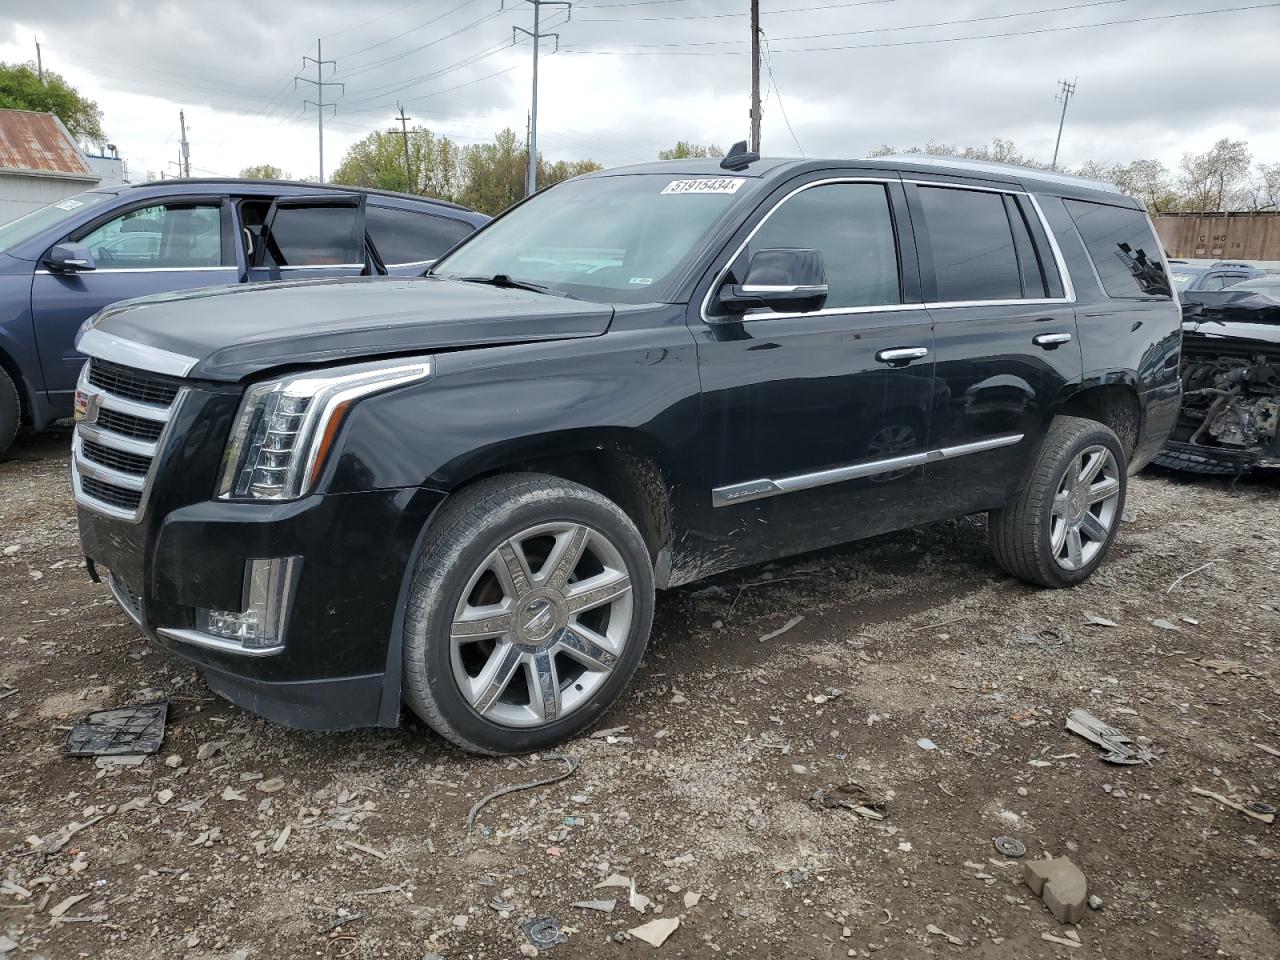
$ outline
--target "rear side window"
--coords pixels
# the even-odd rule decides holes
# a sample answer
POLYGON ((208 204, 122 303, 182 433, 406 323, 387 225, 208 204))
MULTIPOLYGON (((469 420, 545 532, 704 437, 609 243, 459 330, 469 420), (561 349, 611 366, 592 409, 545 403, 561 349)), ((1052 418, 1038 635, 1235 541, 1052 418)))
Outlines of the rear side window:
MULTIPOLYGON (((918 190, 925 216, 937 285, 937 300, 944 302, 1022 299, 1023 295, 1022 278, 1011 225, 1002 193, 922 186, 918 190)), ((1032 295, 1044 296, 1042 287, 1032 295)))
POLYGON ((474 227, 459 220, 401 209, 371 205, 366 208, 366 222, 368 233, 384 264, 403 264, 434 260, 440 257, 462 239, 474 231, 474 227))
POLYGON ((264 256, 265 264, 277 266, 318 266, 363 264, 363 238, 357 233, 359 210, 354 206, 336 206, 281 206, 276 211, 270 225, 270 234, 264 256))
POLYGON ((838 183, 806 188, 778 205, 752 238, 747 249, 747 261, 758 250, 774 248, 814 248, 822 254, 829 290, 826 309, 896 304, 901 302, 896 242, 886 189, 879 183, 838 183))
POLYGON ((1064 205, 1072 217, 1097 271, 1105 291, 1110 297, 1121 298, 1171 296, 1170 282, 1165 273, 1158 241, 1152 232, 1145 214, 1140 210, 1076 200, 1064 200, 1064 205))

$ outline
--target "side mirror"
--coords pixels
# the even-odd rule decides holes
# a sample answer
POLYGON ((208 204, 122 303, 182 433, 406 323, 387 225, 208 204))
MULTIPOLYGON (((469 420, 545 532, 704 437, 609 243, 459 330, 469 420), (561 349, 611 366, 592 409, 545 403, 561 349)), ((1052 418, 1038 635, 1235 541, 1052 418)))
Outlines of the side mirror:
POLYGON ((62 273, 73 273, 83 271, 92 271, 97 267, 87 246, 80 243, 62 243, 54 246, 43 259, 43 263, 51 270, 62 273))
POLYGON ((724 286, 719 295, 720 304, 731 313, 743 313, 752 308, 764 308, 778 312, 810 312, 822 309, 827 300, 828 290, 822 256, 819 251, 811 249, 774 248, 757 251, 752 257, 743 283, 724 286))

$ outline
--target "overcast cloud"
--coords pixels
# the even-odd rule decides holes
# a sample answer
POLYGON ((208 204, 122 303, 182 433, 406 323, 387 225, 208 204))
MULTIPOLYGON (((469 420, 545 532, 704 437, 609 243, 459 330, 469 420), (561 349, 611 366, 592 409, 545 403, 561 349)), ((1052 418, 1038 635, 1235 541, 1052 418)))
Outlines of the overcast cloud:
MULTIPOLYGON (((970 0, 762 0, 762 23, 771 51, 764 116, 764 152, 776 155, 859 156, 885 142, 901 147, 930 140, 973 145, 1010 137, 1027 153, 1049 159, 1058 124, 1057 80, 1079 77, 1061 149, 1064 164, 1157 156, 1172 168, 1184 151, 1205 149, 1221 136, 1248 139, 1257 160, 1280 161, 1280 4, 1259 6, 1260 0, 970 0), (1256 9, 1196 16, 1168 16, 1248 6, 1256 9), (1065 28, 1138 18, 1167 18, 1076 29, 1065 28), (926 42, 1013 32, 1028 35, 926 42)), ((210 0, 170 2, 0 0, 0 60, 31 60, 39 37, 46 66, 63 74, 103 108, 105 128, 136 178, 175 167, 179 108, 186 111, 194 174, 233 174, 248 164, 270 162, 301 178, 317 170, 315 114, 301 102, 315 93, 292 79, 323 37, 324 57, 338 60, 333 79, 347 84, 325 129, 326 170, 332 172, 348 146, 375 128, 390 128, 399 98, 410 118, 464 142, 486 139, 506 125, 523 131, 529 99, 531 51, 525 38, 512 47, 512 26, 532 27, 532 7, 521 1, 473 0, 342 0, 210 0)), ((541 60, 540 148, 548 159, 591 157, 607 165, 647 160, 679 138, 727 145, 746 136, 750 69, 748 0, 580 0, 569 22, 553 7, 544 7, 544 28, 559 32, 561 51, 541 60)))

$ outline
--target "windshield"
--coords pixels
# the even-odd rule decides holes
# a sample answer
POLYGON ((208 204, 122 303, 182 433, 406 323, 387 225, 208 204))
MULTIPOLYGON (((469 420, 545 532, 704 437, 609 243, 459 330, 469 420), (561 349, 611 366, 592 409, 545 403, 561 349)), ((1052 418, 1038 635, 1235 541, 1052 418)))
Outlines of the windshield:
POLYGON ((570 180, 534 197, 491 224, 435 265, 431 274, 454 278, 489 279, 498 276, 514 281, 539 285, 553 292, 595 301, 640 303, 660 300, 679 266, 725 212, 748 180, 736 177, 682 178, 672 175, 639 174, 570 180))
POLYGON ((1176 267, 1171 276, 1175 289, 1180 293, 1185 292, 1186 289, 1195 278, 1195 274, 1176 272, 1176 267))
POLYGON ((0 252, 7 251, 44 231, 74 216, 90 207, 110 199, 115 195, 110 193, 87 192, 64 199, 0 226, 0 252))

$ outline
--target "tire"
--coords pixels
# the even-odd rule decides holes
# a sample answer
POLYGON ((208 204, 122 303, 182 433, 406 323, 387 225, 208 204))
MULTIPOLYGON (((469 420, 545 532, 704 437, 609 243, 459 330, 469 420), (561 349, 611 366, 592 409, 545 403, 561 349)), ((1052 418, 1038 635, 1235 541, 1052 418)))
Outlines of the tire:
POLYGON ((1109 428, 1095 421, 1069 416, 1056 417, 1042 443, 1027 481, 1005 507, 990 512, 988 520, 989 538, 994 558, 1005 571, 1025 582, 1051 588, 1067 588, 1085 581, 1104 560, 1118 531, 1127 493, 1127 456, 1118 438, 1109 428), (1097 463, 1098 474, 1091 480, 1079 481, 1082 465, 1086 473, 1097 463), (1068 471, 1078 471, 1069 480, 1068 471))
POLYGON ((1236 453, 1216 455, 1211 448, 1201 447, 1184 444, 1166 446, 1152 461, 1157 466, 1186 473, 1208 476, 1239 476, 1250 471, 1259 457, 1236 453))
POLYGON ((17 434, 21 421, 21 399, 15 384, 6 371, 0 367, 0 456, 7 451, 17 434))
POLYGON ((633 522, 616 504, 587 487, 544 474, 512 474, 483 480, 449 498, 427 539, 430 545, 418 561, 408 597, 403 636, 403 699, 433 731, 465 750, 490 755, 515 754, 548 748, 575 736, 593 724, 617 698, 637 669, 648 641, 654 610, 653 568, 647 546, 633 522), (564 556, 578 556, 572 563, 556 564, 564 556))

